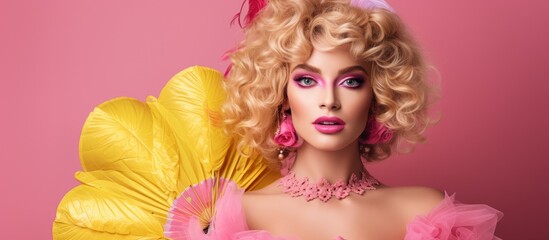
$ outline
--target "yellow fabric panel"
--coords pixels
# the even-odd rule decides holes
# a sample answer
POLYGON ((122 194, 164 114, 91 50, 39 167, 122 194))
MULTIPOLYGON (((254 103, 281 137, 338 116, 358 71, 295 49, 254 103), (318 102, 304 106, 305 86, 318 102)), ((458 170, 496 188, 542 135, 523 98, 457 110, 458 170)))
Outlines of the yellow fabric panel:
POLYGON ((270 169, 262 157, 256 153, 251 153, 241 154, 238 150, 235 142, 227 152, 226 159, 222 167, 220 170, 219 175, 230 179, 236 182, 239 187, 248 190, 260 189, 271 183, 280 177, 280 173, 278 171, 274 171, 270 169))
POLYGON ((144 209, 148 212, 164 216, 168 210, 176 196, 177 192, 167 192, 163 191, 155 184, 150 182, 147 178, 147 176, 141 176, 141 174, 131 173, 122 173, 115 171, 95 171, 91 172, 76 172, 75 177, 82 183, 97 188, 117 196, 123 199, 131 199, 135 205, 144 209))
POLYGON ((167 239, 163 237, 163 217, 154 215, 144 210, 136 205, 133 199, 122 197, 114 192, 86 185, 81 185, 76 187, 66 194, 59 206, 53 226, 53 233, 54 239, 167 239))
MULTIPOLYGON (((174 115, 174 130, 180 134, 182 142, 181 147, 193 149, 192 161, 200 162, 203 167, 205 172, 210 173, 220 168, 229 145, 230 140, 223 132, 222 125, 221 108, 226 98, 226 94, 222 86, 223 76, 216 70, 204 67, 195 66, 184 70, 174 76, 162 90, 158 100, 165 108, 169 112, 174 115)), ((182 161, 184 169, 188 161, 182 161)))
POLYGON ((133 171, 146 171, 150 168, 142 159, 150 159, 150 150, 152 143, 152 120, 150 112, 147 105, 135 99, 122 97, 108 101, 96 107, 90 115, 84 125, 81 133, 79 150, 81 163, 84 170, 88 171, 108 169, 126 171, 130 169, 133 171))
MULTIPOLYGON (((173 133, 175 133, 174 143, 177 150, 177 156, 179 160, 172 170, 177 171, 177 189, 180 191, 191 185, 197 184, 212 174, 205 171, 205 168, 201 162, 193 160, 198 158, 198 153, 194 148, 188 147, 189 143, 187 142, 194 140, 187 140, 196 137, 191 135, 187 135, 185 131, 185 127, 178 123, 175 116, 170 112, 161 104, 153 98, 149 96, 148 103, 154 115, 162 117, 173 133)), ((159 142, 159 144, 166 144, 163 142, 159 142)))
POLYGON ((175 191, 178 174, 177 167, 179 159, 173 131, 166 123, 162 116, 152 115, 149 106, 135 99, 129 98, 116 98, 102 104, 95 108, 88 118, 83 128, 80 141, 80 155, 82 165, 85 171, 104 170, 113 170, 123 173, 136 173, 140 174, 164 191, 175 191))

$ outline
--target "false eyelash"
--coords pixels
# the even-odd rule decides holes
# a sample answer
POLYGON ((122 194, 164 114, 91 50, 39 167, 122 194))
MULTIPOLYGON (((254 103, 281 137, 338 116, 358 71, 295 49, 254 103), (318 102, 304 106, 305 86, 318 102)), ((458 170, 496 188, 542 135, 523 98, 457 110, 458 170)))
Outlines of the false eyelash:
POLYGON ((293 81, 296 82, 297 85, 301 87, 310 87, 314 85, 304 85, 300 83, 303 79, 309 79, 315 83, 319 83, 318 82, 313 76, 306 74, 302 74, 304 75, 298 75, 293 77, 293 81))
POLYGON ((349 80, 353 80, 357 82, 357 86, 352 87, 352 86, 349 88, 358 88, 362 86, 366 81, 363 77, 359 76, 353 76, 345 78, 339 82, 340 85, 345 83, 345 82, 349 80))

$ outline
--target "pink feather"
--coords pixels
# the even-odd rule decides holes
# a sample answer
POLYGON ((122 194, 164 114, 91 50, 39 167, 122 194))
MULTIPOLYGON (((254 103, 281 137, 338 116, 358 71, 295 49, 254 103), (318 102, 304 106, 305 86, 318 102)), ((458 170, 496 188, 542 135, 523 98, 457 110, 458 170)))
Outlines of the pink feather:
POLYGON ((240 11, 234 16, 232 22, 231 20, 231 24, 238 20, 239 27, 245 27, 252 22, 255 17, 267 4, 267 0, 245 0, 242 4, 241 7, 240 11), (242 25, 241 18, 246 1, 248 2, 248 10, 246 15, 244 18, 244 25, 242 25))

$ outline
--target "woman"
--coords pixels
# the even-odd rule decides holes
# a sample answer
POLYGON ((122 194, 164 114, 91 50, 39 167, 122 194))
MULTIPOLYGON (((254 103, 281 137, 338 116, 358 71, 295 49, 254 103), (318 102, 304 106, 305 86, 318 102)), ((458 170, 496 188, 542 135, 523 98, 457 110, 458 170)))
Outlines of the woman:
MULTIPOLYGON (((351 239, 392 239, 413 238, 414 224, 408 225, 415 217, 428 214, 442 202, 450 204, 451 200, 438 190, 424 187, 387 187, 369 175, 362 163, 387 158, 399 141, 415 143, 423 141, 422 134, 429 123, 427 108, 429 90, 425 78, 425 64, 418 48, 390 7, 384 1, 291 1, 271 0, 245 29, 245 38, 231 57, 233 64, 227 82, 228 101, 225 106, 227 126, 242 137, 242 144, 254 147, 275 164, 287 154, 293 155, 285 167, 290 169, 288 175, 260 190, 245 193, 242 201, 246 221, 250 229, 261 229, 277 236, 290 236, 302 239, 335 239, 338 235, 351 239), (364 180, 361 191, 340 194, 343 188, 352 186, 352 175, 364 180), (295 131, 280 133, 281 129, 294 127, 295 131)), ((488 234, 479 238, 492 239, 488 234)), ((492 221, 498 218, 494 213, 492 221)))
POLYGON ((423 187, 387 187, 367 173, 364 163, 389 157, 401 142, 418 143, 424 140, 422 134, 429 123, 427 108, 429 90, 425 77, 425 64, 417 47, 392 9, 384 1, 304 0, 273 0, 268 2, 252 2, 245 27, 245 38, 237 48, 229 54, 232 64, 223 90, 220 84, 221 76, 213 70, 196 67, 179 73, 164 89, 158 99, 150 97, 146 104, 132 99, 116 99, 100 105, 88 118, 81 137, 81 159, 84 170, 75 176, 84 184, 70 191, 60 204, 54 225, 55 239, 85 238, 220 239, 493 239, 493 231, 502 213, 485 205, 464 205, 437 190, 423 187), (264 166, 268 162, 271 169, 281 169, 281 177, 264 166))

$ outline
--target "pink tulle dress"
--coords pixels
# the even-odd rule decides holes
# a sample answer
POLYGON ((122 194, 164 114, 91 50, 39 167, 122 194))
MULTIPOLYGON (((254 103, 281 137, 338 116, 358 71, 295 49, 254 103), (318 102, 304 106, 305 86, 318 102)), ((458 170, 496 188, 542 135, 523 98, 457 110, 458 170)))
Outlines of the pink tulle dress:
MULTIPOLYGON (((480 204, 465 204, 457 202, 454 198, 454 195, 450 196, 446 194, 444 199, 428 214, 423 216, 418 216, 407 225, 405 240, 488 240, 501 239, 493 235, 497 222, 502 218, 503 214, 499 211, 486 205, 480 204)), ((216 206, 217 212, 215 217, 212 222, 208 233, 204 233, 200 227, 197 219, 191 219, 187 229, 183 229, 178 233, 172 229, 172 235, 168 236, 175 240, 178 239, 192 239, 203 240, 207 239, 256 240, 287 240, 296 238, 281 237, 277 237, 264 230, 249 230, 246 221, 241 203, 241 199, 244 192, 236 187, 234 184, 229 184, 223 197, 221 197, 216 206)), ((345 236, 340 236, 335 240, 344 240, 345 236)))

